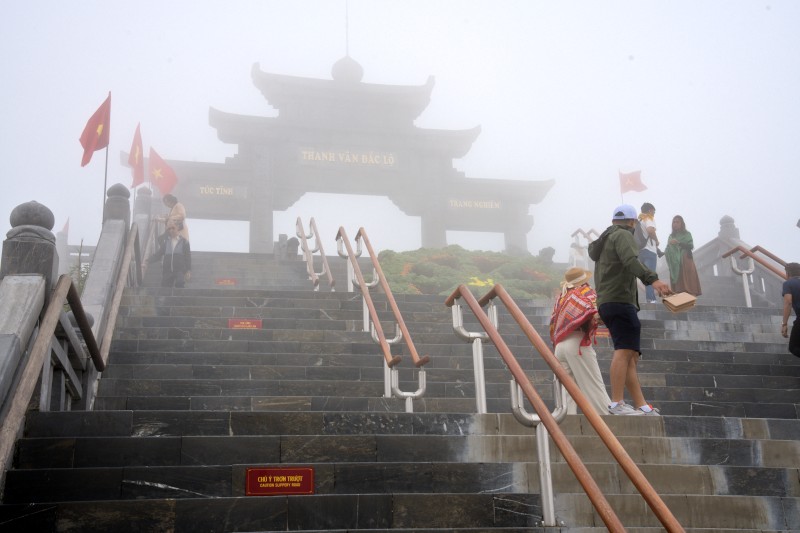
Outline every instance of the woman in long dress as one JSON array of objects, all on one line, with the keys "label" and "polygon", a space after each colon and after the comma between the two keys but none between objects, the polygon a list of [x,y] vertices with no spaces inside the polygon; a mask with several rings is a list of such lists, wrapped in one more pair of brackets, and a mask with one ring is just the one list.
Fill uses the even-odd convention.
[{"label": "woman in long dress", "polygon": [[695,296],[701,295],[701,288],[695,264],[693,260],[692,251],[694,247],[692,234],[686,229],[686,225],[682,216],[676,215],[672,221],[672,232],[669,237],[665,253],[670,275],[671,286],[674,292],[686,292]]}]

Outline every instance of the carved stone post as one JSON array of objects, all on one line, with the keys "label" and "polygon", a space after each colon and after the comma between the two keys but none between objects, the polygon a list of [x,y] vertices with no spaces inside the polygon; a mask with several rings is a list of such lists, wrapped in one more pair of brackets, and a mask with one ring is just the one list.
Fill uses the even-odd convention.
[{"label": "carved stone post", "polygon": [[54,216],[51,210],[44,205],[31,201],[17,206],[11,211],[10,222],[12,228],[7,234],[7,239],[3,242],[2,255],[2,263],[0,267],[0,280],[8,275],[29,274],[40,274],[45,278],[47,295],[53,287],[58,276],[58,255],[56,251],[56,240],[54,235],[51,231],[54,225]]},{"label": "carved stone post", "polygon": [[104,224],[108,220],[124,220],[124,227],[130,227],[131,213],[129,200],[130,198],[130,190],[125,186],[119,183],[110,187],[107,192],[107,198],[104,211],[104,216],[103,220]]},{"label": "carved stone post", "polygon": [[151,220],[153,213],[153,202],[152,191],[146,188],[141,188],[137,190],[134,203],[133,218],[134,223],[138,226],[140,245],[144,248],[145,244],[145,240],[149,234]]}]

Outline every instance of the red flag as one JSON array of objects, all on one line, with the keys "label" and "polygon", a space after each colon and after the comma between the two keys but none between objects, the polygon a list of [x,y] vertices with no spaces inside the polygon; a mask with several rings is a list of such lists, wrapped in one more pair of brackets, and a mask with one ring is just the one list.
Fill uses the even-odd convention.
[{"label": "red flag", "polygon": [[111,93],[106,99],[88,121],[80,137],[80,142],[84,150],[81,166],[85,166],[89,163],[94,152],[108,146],[110,134],[110,119]]},{"label": "red flag", "polygon": [[629,191],[642,192],[648,188],[641,182],[641,171],[633,171],[635,172],[625,173],[619,172],[621,194]]},{"label": "red flag", "polygon": [[69,218],[68,218],[61,232],[62,233],[68,234],[69,230]]},{"label": "red flag", "polygon": [[128,160],[128,164],[132,169],[133,182],[130,188],[134,188],[144,182],[144,172],[143,149],[142,141],[140,131],[140,124],[137,124]]},{"label": "red flag", "polygon": [[174,171],[155,151],[151,146],[149,153],[149,172],[152,183],[158,188],[162,195],[170,194],[177,183],[178,179]]}]

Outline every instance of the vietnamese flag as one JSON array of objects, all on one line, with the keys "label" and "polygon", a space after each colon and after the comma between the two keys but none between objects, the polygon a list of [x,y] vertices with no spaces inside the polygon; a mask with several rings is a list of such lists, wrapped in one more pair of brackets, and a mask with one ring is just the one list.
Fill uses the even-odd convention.
[{"label": "vietnamese flag", "polygon": [[108,146],[110,134],[110,119],[111,93],[106,99],[88,121],[80,137],[80,142],[84,150],[81,166],[86,166],[90,161],[94,152]]},{"label": "vietnamese flag", "polygon": [[140,131],[140,124],[137,124],[128,160],[128,164],[132,169],[133,182],[130,188],[133,188],[144,183],[144,171],[143,146]]},{"label": "vietnamese flag", "polygon": [[633,171],[635,172],[625,173],[619,172],[621,195],[629,191],[642,192],[648,188],[641,182],[641,171]]},{"label": "vietnamese flag", "polygon": [[163,196],[164,195],[171,193],[178,180],[177,176],[173,170],[155,151],[151,146],[149,152],[149,173],[151,181],[159,190]]}]

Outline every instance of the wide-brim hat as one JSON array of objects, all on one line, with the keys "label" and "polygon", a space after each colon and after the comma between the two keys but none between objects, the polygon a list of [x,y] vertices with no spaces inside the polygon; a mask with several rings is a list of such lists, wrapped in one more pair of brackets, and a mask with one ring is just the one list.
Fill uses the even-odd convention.
[{"label": "wide-brim hat", "polygon": [[591,278],[592,274],[591,272],[578,267],[572,267],[566,271],[562,284],[564,286],[568,288],[572,288],[580,285],[586,282]]}]

